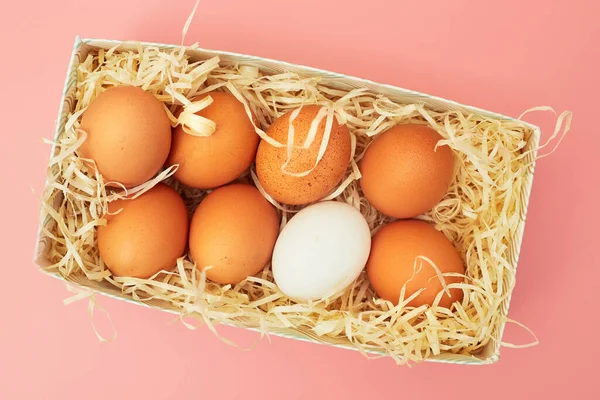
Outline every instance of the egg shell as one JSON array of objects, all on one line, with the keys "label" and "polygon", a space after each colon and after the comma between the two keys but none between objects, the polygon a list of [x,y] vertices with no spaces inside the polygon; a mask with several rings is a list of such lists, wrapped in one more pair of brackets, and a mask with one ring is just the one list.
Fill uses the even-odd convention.
[{"label": "egg shell", "polygon": [[212,121],[216,124],[216,130],[210,136],[202,137],[187,134],[180,125],[173,129],[173,142],[167,165],[180,164],[174,175],[176,179],[188,186],[203,189],[214,188],[228,183],[236,179],[251,165],[254,160],[260,137],[256,134],[255,129],[245,110],[244,106],[232,94],[224,92],[211,92],[193,99],[198,101],[210,95],[213,101],[208,107],[195,113]]},{"label": "egg shell", "polygon": [[370,232],[367,222],[358,210],[346,203],[335,201],[324,201],[306,207],[293,216],[283,229],[278,239],[273,253],[272,268],[274,279],[281,291],[291,298],[297,301],[317,300],[336,294],[351,285],[360,274],[364,267],[369,255],[371,240]]},{"label": "egg shell", "polygon": [[[287,159],[287,147],[274,147],[264,140],[260,141],[256,157],[256,171],[258,179],[266,192],[279,202],[292,205],[303,205],[320,200],[330,193],[340,182],[344,176],[350,162],[351,150],[351,141],[350,134],[346,125],[339,125],[335,119],[334,120],[326,151],[317,166],[308,175],[300,177],[287,174],[281,170]],[[323,118],[319,123],[316,137],[308,149],[293,148],[290,162],[286,167],[286,171],[293,173],[301,173],[311,169],[315,164],[324,135],[327,118]],[[299,147],[303,145],[309,132],[311,124],[319,112],[321,106],[303,106],[298,116],[293,120],[294,134],[294,145]],[[287,145],[290,115],[295,110],[291,110],[275,120],[267,130],[266,134],[278,142]]]},{"label": "egg shell", "polygon": [[97,237],[100,256],[108,268],[114,275],[141,278],[148,278],[162,270],[172,270],[176,265],[176,260],[184,254],[187,242],[189,225],[188,213],[183,200],[175,190],[163,183],[159,183],[147,192],[132,200],[117,200],[109,203],[106,225],[98,227]]},{"label": "egg shell", "polygon": [[236,183],[218,188],[205,197],[194,212],[190,230],[190,252],[199,271],[206,267],[206,275],[211,281],[222,284],[235,284],[250,276],[258,273],[269,263],[279,231],[279,217],[276,210],[260,193],[256,188],[250,185]]},{"label": "egg shell", "polygon": [[80,157],[94,160],[99,172],[106,181],[119,183],[127,187],[132,187],[146,182],[158,173],[167,158],[171,143],[171,125],[163,104],[150,93],[133,86],[118,86],[108,89],[96,97],[82,115],[80,127],[88,135],[78,150]]},{"label": "egg shell", "polygon": [[[408,298],[422,288],[426,289],[408,303],[408,306],[419,307],[426,304],[431,306],[443,287],[434,268],[428,262],[416,260],[418,256],[426,257],[433,262],[442,274],[449,273],[465,274],[464,264],[459,254],[452,244],[443,234],[428,223],[418,220],[397,220],[386,225],[376,232],[372,239],[371,251],[367,265],[367,273],[372,286],[380,297],[397,305],[403,285],[406,284],[404,299]],[[460,289],[450,288],[451,298],[444,292],[438,305],[449,308],[453,302],[462,300],[464,292]],[[463,277],[444,277],[446,285],[463,282]]]},{"label": "egg shell", "polygon": [[378,135],[368,147],[361,162],[360,169],[362,176],[360,184],[366,198],[378,211],[388,216],[398,218],[411,218],[431,210],[446,194],[453,178],[454,166],[452,150],[447,145],[435,146],[442,138],[437,132],[428,126],[415,124],[397,125]]}]

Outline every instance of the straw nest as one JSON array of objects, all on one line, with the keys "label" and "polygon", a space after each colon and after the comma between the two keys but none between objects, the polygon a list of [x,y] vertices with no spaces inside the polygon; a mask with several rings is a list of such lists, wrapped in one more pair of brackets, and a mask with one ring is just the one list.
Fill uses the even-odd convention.
[{"label": "straw nest", "polygon": [[[321,84],[318,78],[288,73],[267,76],[253,66],[226,64],[217,59],[191,60],[182,49],[164,50],[139,45],[138,51],[94,50],[78,66],[75,99],[65,127],[54,141],[55,149],[48,170],[48,182],[43,197],[45,225],[41,232],[47,241],[46,256],[52,265],[46,268],[69,281],[87,281],[91,287],[116,290],[133,300],[175,308],[184,317],[194,317],[214,331],[217,323],[253,328],[265,333],[274,332],[302,335],[323,343],[347,345],[367,354],[374,351],[394,358],[398,363],[417,362],[441,353],[474,355],[491,341],[497,341],[504,319],[502,309],[514,286],[515,264],[513,245],[524,215],[521,199],[534,157],[524,149],[531,131],[525,124],[457,112],[437,112],[419,104],[402,104],[366,90],[342,91]],[[109,202],[125,196],[138,196],[160,181],[168,182],[182,194],[191,213],[207,192],[182,187],[171,177],[176,167],[165,170],[153,180],[128,191],[109,189],[100,175],[90,170],[77,154],[77,148],[85,139],[85,133],[78,129],[80,117],[92,100],[107,87],[125,84],[137,85],[154,94],[165,106],[173,125],[182,124],[190,134],[209,135],[214,129],[210,121],[194,118],[192,113],[208,105],[189,101],[195,95],[216,90],[230,91],[258,118],[257,134],[264,136],[264,131],[276,117],[303,104],[323,104],[348,126],[353,137],[353,160],[343,183],[328,197],[347,202],[360,210],[373,232],[389,220],[374,209],[363,197],[357,179],[361,177],[357,164],[373,137],[394,125],[411,122],[427,124],[440,133],[457,156],[455,178],[447,194],[439,204],[421,218],[432,223],[449,238],[461,255],[467,267],[464,283],[459,285],[465,292],[464,300],[449,309],[438,306],[413,308],[405,306],[410,297],[396,306],[377,298],[364,273],[346,291],[328,299],[300,304],[287,299],[275,286],[269,267],[235,286],[213,284],[197,271],[187,255],[179,260],[173,271],[160,273],[150,279],[114,278],[102,262],[96,246],[96,228],[106,223],[104,216]],[[280,211],[283,225],[299,208],[287,208],[268,198]],[[240,179],[259,183],[251,169]],[[175,111],[180,105],[186,109],[177,119]]]}]

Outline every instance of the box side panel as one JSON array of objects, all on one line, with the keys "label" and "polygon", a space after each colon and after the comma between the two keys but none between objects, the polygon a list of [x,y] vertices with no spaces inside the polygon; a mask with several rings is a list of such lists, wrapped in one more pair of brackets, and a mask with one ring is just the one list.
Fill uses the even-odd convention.
[{"label": "box side panel", "polygon": [[[528,153],[524,160],[528,165],[528,171],[524,185],[524,190],[520,193],[519,204],[521,211],[520,219],[515,238],[510,247],[509,260],[510,264],[514,266],[515,270],[515,275],[518,265],[519,257],[525,230],[525,226],[529,202],[533,185],[534,174],[541,133],[540,128],[536,127],[528,139],[524,151]],[[502,312],[503,317],[508,316],[509,308],[512,295],[512,289],[503,303]],[[499,353],[500,344],[506,324],[506,320],[502,321],[497,340],[496,352]],[[515,280],[511,283],[514,288],[516,281],[516,275]]]},{"label": "box side panel", "polygon": [[[365,88],[371,91],[385,95],[396,101],[408,103],[421,103],[432,109],[440,112],[453,111],[459,111],[467,114],[476,113],[485,117],[503,120],[517,121],[532,130],[536,127],[511,117],[463,104],[450,100],[402,88],[375,82],[369,80],[345,75],[326,70],[265,58],[238,53],[198,48],[190,48],[185,52],[195,61],[219,56],[223,64],[234,63],[239,63],[260,68],[264,72],[273,74],[287,72],[297,73],[306,76],[320,76],[323,83],[344,90],[351,90],[361,88]],[[116,46],[125,51],[137,51],[139,42],[124,42],[116,40],[98,39],[83,39],[83,42],[97,48],[109,49]],[[164,50],[181,48],[180,46],[145,42],[140,42],[144,46],[153,46]]]},{"label": "box side panel", "polygon": [[[76,37],[72,51],[63,89],[61,99],[55,131],[53,135],[53,141],[55,142],[63,131],[67,122],[69,114],[74,107],[76,86],[77,82],[77,68],[79,65],[82,57],[81,50],[82,43],[79,37]],[[49,263],[45,256],[47,245],[47,239],[43,233],[43,227],[48,227],[54,222],[42,206],[40,212],[40,223],[36,237],[36,243],[34,251],[34,262],[43,268],[47,267]],[[56,144],[52,144],[50,152],[50,159],[54,156],[57,150]],[[46,180],[45,187],[48,185],[48,180]]]}]

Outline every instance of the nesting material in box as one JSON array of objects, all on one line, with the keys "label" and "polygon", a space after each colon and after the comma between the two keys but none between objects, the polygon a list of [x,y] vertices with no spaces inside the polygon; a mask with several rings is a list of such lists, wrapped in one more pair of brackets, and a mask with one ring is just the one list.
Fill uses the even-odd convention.
[{"label": "nesting material in box", "polygon": [[[485,364],[497,361],[512,292],[540,135],[539,128],[523,121],[408,90],[312,68],[257,57],[191,47],[77,38],[65,85],[44,194],[36,252],[36,262],[44,272],[86,290],[199,320],[213,330],[220,323],[301,340],[358,350],[368,357],[388,356],[400,363],[428,360],[462,364]],[[346,292],[319,302],[297,303],[286,298],[273,282],[270,267],[235,286],[213,284],[195,269],[188,256],[179,260],[175,270],[146,279],[112,277],[100,259],[96,244],[96,228],[105,223],[103,216],[110,201],[123,196],[123,191],[113,192],[106,187],[102,177],[90,171],[75,151],[85,138],[78,129],[80,115],[101,90],[119,84],[134,84],[152,93],[170,109],[172,121],[199,131],[204,128],[183,114],[176,119],[175,107],[188,104],[193,95],[212,90],[224,90],[233,93],[257,116],[259,128],[265,130],[276,117],[302,104],[331,105],[353,133],[353,160],[341,185],[328,197],[347,202],[360,210],[373,232],[390,220],[376,211],[360,193],[358,163],[372,137],[397,124],[411,122],[425,123],[439,132],[458,158],[455,177],[446,197],[428,213],[420,217],[434,225],[450,239],[466,264],[463,301],[453,309],[395,306],[376,297],[364,271]],[[151,181],[128,192],[141,194],[162,180],[180,191],[191,212],[207,192],[182,187],[172,178],[173,168],[168,168]],[[270,199],[278,208],[284,224],[299,208],[282,206]],[[240,178],[258,185],[253,169]]]}]

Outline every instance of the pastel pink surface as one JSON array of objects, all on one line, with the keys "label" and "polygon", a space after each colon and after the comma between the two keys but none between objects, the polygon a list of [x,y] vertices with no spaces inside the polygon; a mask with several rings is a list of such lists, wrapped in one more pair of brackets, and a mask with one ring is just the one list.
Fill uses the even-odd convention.
[{"label": "pastel pink surface", "polygon": [[[513,116],[533,106],[546,105],[574,112],[572,131],[555,154],[538,162],[510,316],[531,328],[539,336],[540,346],[518,350],[504,348],[499,364],[484,367],[426,364],[410,369],[396,366],[390,359],[366,360],[359,353],[279,338],[262,341],[248,353],[221,343],[207,329],[189,331],[167,314],[100,297],[100,304],[109,311],[119,334],[113,343],[99,343],[90,326],[85,301],[65,307],[61,301],[70,295],[63,284],[38,272],[31,261],[38,220],[38,200],[29,188],[41,193],[50,148],[40,138],[51,138],[74,36],[177,43],[194,0],[21,1],[2,6],[0,69],[4,86],[0,101],[3,136],[0,172],[5,193],[1,198],[3,287],[0,291],[0,399],[242,398],[331,399],[427,398],[462,399],[485,395],[489,399],[570,398],[600,398],[597,380],[600,276],[598,198],[600,191],[597,121],[600,59],[599,1],[522,1],[485,2],[473,0],[397,1],[343,1],[305,0],[299,3],[263,0],[202,1],[186,42],[198,41],[204,47],[252,54],[318,67],[425,92]],[[534,113],[525,119],[542,126],[544,140],[552,133],[555,119],[550,113]],[[227,337],[249,347],[259,336],[239,329],[219,328]],[[521,330],[510,326],[504,340],[524,344],[531,339]],[[108,333],[107,325],[99,314],[98,327]]]}]

